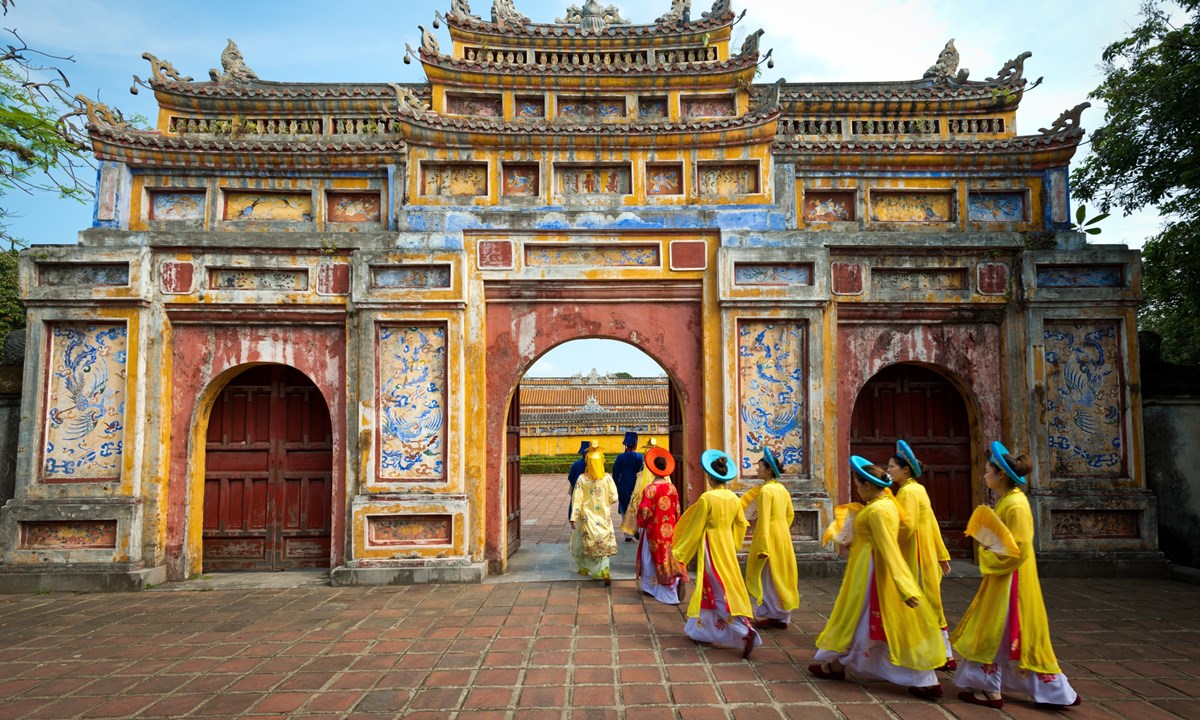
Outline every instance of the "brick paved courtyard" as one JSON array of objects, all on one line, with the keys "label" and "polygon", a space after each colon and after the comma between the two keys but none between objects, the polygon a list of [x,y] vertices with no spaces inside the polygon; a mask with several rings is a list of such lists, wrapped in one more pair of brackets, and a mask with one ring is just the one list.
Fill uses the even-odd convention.
[{"label": "brick paved courtyard", "polygon": [[[457,718],[583,718],[639,720],[709,718],[903,718],[1043,718],[1055,715],[1015,700],[1002,711],[970,706],[949,698],[939,703],[920,702],[893,685],[812,680],[803,672],[839,584],[833,580],[803,580],[803,605],[793,629],[772,632],[748,663],[731,650],[697,646],[682,635],[682,611],[640,596],[631,581],[616,581],[610,589],[594,582],[518,583],[466,586],[272,589],[0,596],[0,718],[136,717]],[[1073,718],[1128,718],[1139,720],[1200,717],[1200,587],[1170,581],[1049,579],[1045,583],[1056,650],[1085,704],[1063,713]],[[977,579],[947,580],[947,612],[957,618],[974,592]]]}]

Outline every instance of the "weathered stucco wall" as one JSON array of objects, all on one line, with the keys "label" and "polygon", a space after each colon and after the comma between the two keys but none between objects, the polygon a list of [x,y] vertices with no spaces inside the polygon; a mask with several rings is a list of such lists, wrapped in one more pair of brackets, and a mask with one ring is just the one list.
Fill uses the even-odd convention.
[{"label": "weathered stucco wall", "polygon": [[1154,399],[1145,401],[1143,407],[1147,477],[1148,488],[1158,497],[1159,537],[1160,549],[1171,562],[1200,569],[1200,444],[1196,440],[1200,435],[1200,398],[1174,400]]}]

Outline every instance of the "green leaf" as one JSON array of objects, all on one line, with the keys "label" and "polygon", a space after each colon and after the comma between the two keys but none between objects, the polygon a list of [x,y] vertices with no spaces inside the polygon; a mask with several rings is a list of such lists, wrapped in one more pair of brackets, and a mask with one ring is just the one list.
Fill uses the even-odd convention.
[{"label": "green leaf", "polygon": [[1088,228],[1083,230],[1085,233],[1091,235],[1096,235],[1102,232],[1101,228]]},{"label": "green leaf", "polygon": [[1083,224],[1086,214],[1086,206],[1081,205],[1077,208],[1076,215],[1076,224]]},{"label": "green leaf", "polygon": [[1085,223],[1085,226],[1089,226],[1101,221],[1107,218],[1111,214],[1106,212],[1096,216],[1092,218]]}]

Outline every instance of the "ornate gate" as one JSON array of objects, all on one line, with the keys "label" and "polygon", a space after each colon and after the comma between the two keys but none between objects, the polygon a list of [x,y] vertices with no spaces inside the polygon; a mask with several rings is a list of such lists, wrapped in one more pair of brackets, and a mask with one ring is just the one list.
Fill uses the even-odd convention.
[{"label": "ornate gate", "polygon": [[893,453],[896,440],[903,437],[910,444],[925,466],[925,471],[920,480],[927,490],[947,547],[954,557],[971,557],[971,543],[963,534],[973,506],[971,474],[972,461],[970,431],[966,406],[958,390],[937,372],[916,365],[898,364],[884,369],[869,380],[860,392],[854,408],[849,451],[883,465]]},{"label": "ornate gate", "polygon": [[329,567],[330,559],[332,471],[332,439],[329,413],[320,392],[300,371],[282,366],[264,366],[251,369],[234,378],[221,393],[212,410],[207,431],[203,520],[203,570],[280,570],[305,567]]}]

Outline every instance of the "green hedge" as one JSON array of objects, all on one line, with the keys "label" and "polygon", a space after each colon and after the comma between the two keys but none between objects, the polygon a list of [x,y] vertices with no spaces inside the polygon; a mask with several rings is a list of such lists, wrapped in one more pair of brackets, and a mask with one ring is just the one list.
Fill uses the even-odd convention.
[{"label": "green hedge", "polygon": [[[522,456],[520,460],[522,474],[559,474],[566,475],[570,470],[571,466],[580,456],[576,454],[568,455],[532,455]],[[612,463],[616,456],[606,456],[606,471],[611,473]]]}]

